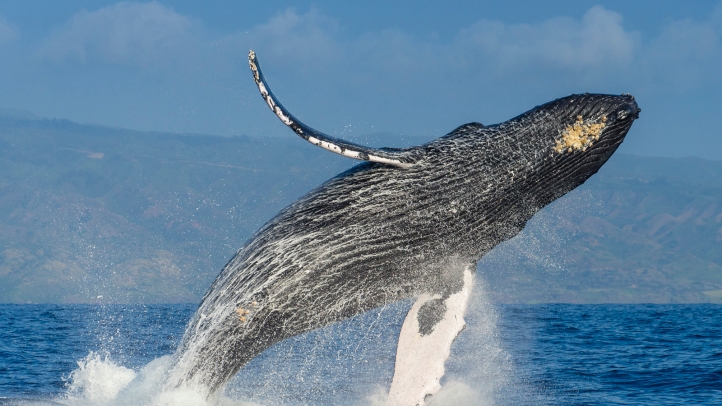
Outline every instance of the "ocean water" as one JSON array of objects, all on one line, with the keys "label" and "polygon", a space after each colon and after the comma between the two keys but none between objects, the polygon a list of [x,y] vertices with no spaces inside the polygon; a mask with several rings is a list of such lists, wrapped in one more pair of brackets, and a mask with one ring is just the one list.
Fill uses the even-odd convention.
[{"label": "ocean water", "polygon": [[[208,401],[189,393],[172,393],[161,396],[163,373],[196,305],[0,305],[0,405],[28,404],[103,405],[167,404],[194,405],[382,405],[392,376],[396,336],[410,303],[406,302],[368,312],[351,320],[277,344],[245,367],[229,384],[224,396]],[[454,344],[441,391],[429,401],[429,405],[609,405],[722,404],[722,305],[492,305],[477,297],[467,315],[467,327]]]}]

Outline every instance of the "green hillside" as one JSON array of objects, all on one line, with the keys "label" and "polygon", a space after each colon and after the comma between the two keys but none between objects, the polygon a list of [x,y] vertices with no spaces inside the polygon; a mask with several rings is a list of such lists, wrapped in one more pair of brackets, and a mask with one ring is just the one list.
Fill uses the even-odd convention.
[{"label": "green hillside", "polygon": [[[218,271],[251,234],[279,210],[325,180],[352,166],[353,162],[306,144],[289,132],[288,137],[263,139],[148,133],[27,117],[0,116],[0,302],[197,302]],[[722,302],[722,163],[695,159],[671,159],[615,156],[597,176],[535,217],[522,235],[493,251],[481,262],[480,271],[494,300],[506,302],[564,301],[569,302]],[[400,146],[423,142],[382,134],[361,140],[372,145]]]}]

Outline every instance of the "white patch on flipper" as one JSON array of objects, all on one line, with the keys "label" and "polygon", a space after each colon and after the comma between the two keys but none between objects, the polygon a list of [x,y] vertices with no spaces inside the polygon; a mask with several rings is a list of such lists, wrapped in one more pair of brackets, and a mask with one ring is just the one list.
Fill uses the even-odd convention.
[{"label": "white patch on flipper", "polygon": [[351,158],[358,159],[362,159],[359,152],[348,149],[344,149],[337,145],[326,141],[320,140],[312,136],[308,136],[308,141],[329,151],[346,156]]},{"label": "white patch on flipper", "polygon": [[405,169],[413,166],[413,164],[409,163],[404,163],[400,161],[392,159],[384,158],[368,154],[370,160],[368,161],[381,163],[394,165]]},{"label": "white patch on flipper", "polygon": [[387,401],[387,406],[420,406],[425,404],[425,398],[438,392],[441,388],[440,381],[445,371],[444,364],[450,354],[451,344],[465,326],[464,318],[473,284],[473,275],[471,267],[467,267],[463,274],[463,286],[462,290],[449,296],[444,302],[446,306],[444,318],[435,325],[433,331],[429,334],[422,336],[420,332],[418,313],[422,306],[430,300],[439,299],[440,295],[433,296],[426,294],[421,295],[411,308],[402,326],[397,349],[394,375]]}]

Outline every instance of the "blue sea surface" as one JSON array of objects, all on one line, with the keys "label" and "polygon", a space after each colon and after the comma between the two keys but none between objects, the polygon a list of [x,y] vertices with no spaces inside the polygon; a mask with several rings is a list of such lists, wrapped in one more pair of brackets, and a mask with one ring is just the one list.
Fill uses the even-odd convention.
[{"label": "blue sea surface", "polygon": [[[455,342],[442,386],[436,404],[662,405],[667,404],[722,404],[722,305],[491,305],[470,308],[467,318],[468,327]],[[155,359],[173,352],[196,305],[0,305],[0,404],[65,402],[71,375],[88,357],[90,352],[136,372]],[[229,385],[226,394],[231,398],[265,405],[290,404],[371,404],[387,390],[392,376],[396,339],[408,302],[368,312],[353,319],[276,345],[247,365]]]}]

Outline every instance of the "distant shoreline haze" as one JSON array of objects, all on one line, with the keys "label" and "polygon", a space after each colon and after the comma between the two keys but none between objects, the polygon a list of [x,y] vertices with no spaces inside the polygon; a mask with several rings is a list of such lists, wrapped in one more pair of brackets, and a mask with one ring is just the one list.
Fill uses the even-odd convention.
[{"label": "distant shoreline haze", "polygon": [[[251,235],[281,209],[326,180],[357,163],[303,143],[297,136],[259,138],[153,133],[43,119],[22,111],[0,111],[0,303],[197,303],[224,264]],[[617,155],[583,186],[537,214],[518,237],[498,247],[482,260],[477,271],[493,301],[504,303],[722,303],[722,162],[691,158],[663,158]],[[353,139],[370,145],[401,147],[429,141],[387,134],[376,134]]]}]

